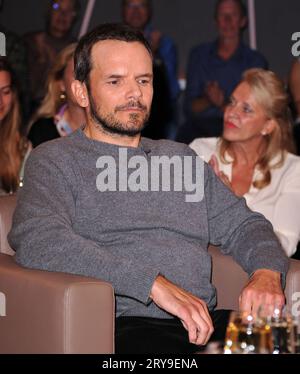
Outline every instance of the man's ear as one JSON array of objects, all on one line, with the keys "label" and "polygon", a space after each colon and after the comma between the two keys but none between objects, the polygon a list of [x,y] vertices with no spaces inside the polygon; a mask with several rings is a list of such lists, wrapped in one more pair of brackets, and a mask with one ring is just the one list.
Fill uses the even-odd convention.
[{"label": "man's ear", "polygon": [[85,84],[77,80],[74,80],[71,85],[71,88],[74,96],[79,106],[83,107],[84,108],[88,107],[89,103],[87,89]]}]

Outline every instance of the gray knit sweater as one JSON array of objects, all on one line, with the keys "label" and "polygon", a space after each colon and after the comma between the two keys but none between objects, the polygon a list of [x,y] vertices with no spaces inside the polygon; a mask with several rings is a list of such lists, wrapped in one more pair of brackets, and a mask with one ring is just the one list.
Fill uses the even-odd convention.
[{"label": "gray knit sweater", "polygon": [[[13,228],[9,235],[9,243],[16,251],[16,261],[26,267],[91,276],[111,282],[115,290],[117,305],[117,315],[158,317],[165,318],[171,317],[155,305],[149,298],[151,287],[158,274],[162,274],[171,281],[206,301],[210,310],[214,307],[216,300],[215,290],[210,281],[211,273],[211,259],[207,251],[208,243],[219,246],[222,252],[229,254],[250,274],[259,268],[269,268],[285,274],[288,267],[288,261],[273,232],[271,224],[261,215],[250,211],[246,206],[244,199],[236,197],[219,180],[209,166],[204,165],[204,198],[199,202],[186,202],[186,191],[110,191],[100,192],[95,185],[100,171],[95,165],[100,156],[112,156],[117,160],[120,147],[87,138],[81,129],[70,136],[45,143],[33,151],[26,165],[24,185],[19,194],[18,202],[13,221]],[[194,151],[182,144],[169,141],[154,141],[143,138],[138,148],[127,148],[128,157],[137,155],[149,160],[153,156],[195,156]]]}]

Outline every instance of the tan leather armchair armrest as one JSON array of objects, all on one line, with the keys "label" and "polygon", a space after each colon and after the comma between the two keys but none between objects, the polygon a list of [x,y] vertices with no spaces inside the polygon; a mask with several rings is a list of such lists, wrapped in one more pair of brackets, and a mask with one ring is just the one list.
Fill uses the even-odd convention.
[{"label": "tan leather armchair armrest", "polygon": [[114,353],[114,294],[112,286],[108,283],[96,279],[67,274],[26,269],[16,264],[12,256],[0,254],[0,292],[5,295],[6,316],[0,316],[0,353]]},{"label": "tan leather armchair armrest", "polygon": [[[217,290],[217,309],[227,309],[238,310],[238,298],[248,279],[247,273],[232,259],[232,257],[223,255],[218,248],[211,246],[209,248],[209,252],[212,256],[213,263],[212,281]],[[296,300],[293,300],[293,295],[296,292],[300,292],[300,261],[298,260],[290,259],[290,264],[288,274],[287,274],[285,291],[286,301],[287,305],[291,308]]]}]

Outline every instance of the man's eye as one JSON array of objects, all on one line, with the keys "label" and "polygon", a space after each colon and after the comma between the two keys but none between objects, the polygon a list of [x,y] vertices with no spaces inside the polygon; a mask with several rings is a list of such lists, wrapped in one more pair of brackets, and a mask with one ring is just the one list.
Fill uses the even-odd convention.
[{"label": "man's eye", "polygon": [[108,84],[112,85],[116,85],[120,82],[117,80],[111,80],[113,81],[109,81]]},{"label": "man's eye", "polygon": [[139,82],[138,83],[142,85],[150,84],[148,83],[150,82],[149,79],[141,79],[137,81]]},{"label": "man's eye", "polygon": [[11,89],[6,89],[2,91],[3,94],[8,95],[11,93]]}]

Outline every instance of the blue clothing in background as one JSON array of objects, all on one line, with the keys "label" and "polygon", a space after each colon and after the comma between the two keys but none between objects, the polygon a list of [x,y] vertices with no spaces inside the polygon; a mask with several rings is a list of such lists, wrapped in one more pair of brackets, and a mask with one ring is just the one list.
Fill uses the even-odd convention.
[{"label": "blue clothing in background", "polygon": [[[170,95],[172,100],[176,100],[180,92],[180,88],[178,83],[177,70],[178,66],[177,57],[177,50],[175,45],[172,39],[168,36],[162,35],[157,53],[153,58],[160,58],[164,64],[166,71],[167,76],[169,85],[169,89]],[[152,31],[154,31],[153,27],[150,23],[146,28],[144,32],[146,38],[150,43],[150,36]]]},{"label": "blue clothing in background", "polygon": [[193,49],[190,54],[187,73],[187,84],[185,100],[185,112],[187,120],[197,127],[199,133],[196,137],[201,136],[201,126],[203,131],[202,136],[218,136],[222,133],[223,112],[218,108],[213,106],[200,113],[194,114],[191,108],[193,100],[204,95],[206,84],[211,81],[217,81],[225,95],[225,101],[229,98],[234,89],[240,81],[244,71],[251,68],[258,67],[266,69],[268,66],[266,59],[258,52],[241,43],[237,50],[231,58],[227,60],[223,60],[218,54],[218,41],[211,43],[202,44]]}]

